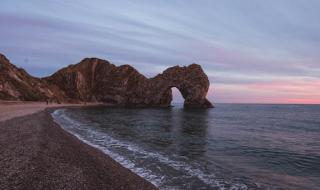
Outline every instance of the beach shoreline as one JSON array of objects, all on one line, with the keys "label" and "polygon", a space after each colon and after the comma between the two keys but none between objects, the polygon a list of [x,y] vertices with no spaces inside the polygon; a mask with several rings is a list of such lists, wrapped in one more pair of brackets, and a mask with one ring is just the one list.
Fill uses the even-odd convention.
[{"label": "beach shoreline", "polygon": [[[18,114],[13,114],[8,118],[8,113],[5,117],[0,115],[0,189],[157,189],[154,185],[144,179],[123,166],[101,151],[83,142],[57,125],[50,114],[55,110],[62,107],[68,107],[68,105],[58,105],[44,108],[43,107],[32,110],[32,112],[26,112],[23,116],[22,111]],[[15,104],[17,109],[22,104]],[[5,107],[2,103],[0,110]],[[23,105],[21,107],[29,107]]]}]

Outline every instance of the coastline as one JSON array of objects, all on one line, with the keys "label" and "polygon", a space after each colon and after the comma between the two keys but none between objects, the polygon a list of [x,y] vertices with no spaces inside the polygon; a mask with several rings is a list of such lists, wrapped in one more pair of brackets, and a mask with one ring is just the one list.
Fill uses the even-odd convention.
[{"label": "coastline", "polygon": [[46,102],[23,101],[4,101],[0,100],[0,122],[3,121],[17,117],[32,114],[37,112],[42,111],[48,108],[56,108],[69,107],[67,108],[75,107],[75,108],[79,107],[100,106],[108,106],[110,105],[99,103],[89,103],[85,104],[81,103],[77,104],[62,104],[52,103],[46,104]]},{"label": "coastline", "polygon": [[81,141],[63,129],[57,124],[53,120],[50,114],[55,110],[62,107],[66,107],[64,104],[57,107],[50,108],[30,114],[0,121],[0,189],[148,189],[157,189],[154,185],[139,176],[121,165],[117,162],[101,151]]}]

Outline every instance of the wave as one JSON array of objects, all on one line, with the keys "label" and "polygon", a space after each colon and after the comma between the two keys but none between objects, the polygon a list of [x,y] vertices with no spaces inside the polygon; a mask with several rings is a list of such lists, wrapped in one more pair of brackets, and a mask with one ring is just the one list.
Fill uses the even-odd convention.
[{"label": "wave", "polygon": [[223,190],[245,190],[249,188],[246,185],[241,183],[227,181],[227,180],[218,178],[215,174],[207,174],[196,164],[190,164],[183,161],[173,159],[160,153],[148,151],[135,144],[130,143],[125,141],[116,139],[100,129],[92,125],[79,122],[67,115],[65,109],[58,109],[51,114],[55,122],[68,132],[75,136],[80,140],[93,147],[99,149],[122,165],[138,175],[142,177],[161,189],[179,189],[181,188],[168,185],[167,182],[170,178],[164,174],[160,175],[157,173],[146,167],[141,167],[140,165],[115,151],[111,150],[115,148],[120,147],[130,152],[130,154],[138,159],[145,159],[154,160],[158,163],[160,163],[172,168],[175,170],[183,173],[185,177],[195,177],[207,185],[212,188],[217,188]]}]

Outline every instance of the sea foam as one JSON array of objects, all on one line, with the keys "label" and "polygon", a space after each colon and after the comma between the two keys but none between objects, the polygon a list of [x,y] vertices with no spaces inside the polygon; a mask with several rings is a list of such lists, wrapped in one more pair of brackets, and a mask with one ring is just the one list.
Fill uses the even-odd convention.
[{"label": "sea foam", "polygon": [[213,174],[207,174],[196,165],[191,165],[185,162],[178,160],[174,160],[162,154],[155,152],[147,151],[135,144],[121,140],[121,141],[112,137],[103,131],[89,125],[80,122],[67,115],[65,109],[58,109],[51,114],[55,122],[68,132],[72,134],[85,143],[102,151],[122,165],[138,175],[142,177],[161,189],[181,189],[178,187],[171,186],[166,184],[168,177],[164,175],[159,176],[159,174],[152,171],[152,170],[145,167],[138,166],[135,162],[116,152],[111,150],[113,147],[120,147],[130,151],[134,155],[139,155],[139,159],[151,159],[155,160],[159,163],[163,164],[176,170],[184,173],[185,176],[196,177],[204,183],[213,188],[217,188],[223,190],[244,190],[249,188],[244,184],[231,182],[218,178]]}]

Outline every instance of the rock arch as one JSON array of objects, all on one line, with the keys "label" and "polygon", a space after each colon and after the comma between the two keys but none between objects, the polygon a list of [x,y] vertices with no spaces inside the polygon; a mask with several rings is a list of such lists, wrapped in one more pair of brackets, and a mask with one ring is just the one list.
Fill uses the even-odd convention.
[{"label": "rock arch", "polygon": [[175,87],[178,89],[185,100],[184,103],[184,107],[189,108],[208,108],[213,107],[212,105],[206,98],[207,93],[209,89],[210,84],[208,78],[202,69],[200,65],[192,64],[186,67],[181,67],[177,66],[169,68],[162,73],[151,79],[151,83],[154,88],[155,93],[160,95],[158,102],[160,102],[165,106],[170,105],[172,98],[172,92],[171,88]]}]

